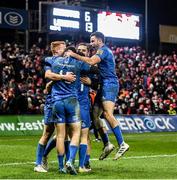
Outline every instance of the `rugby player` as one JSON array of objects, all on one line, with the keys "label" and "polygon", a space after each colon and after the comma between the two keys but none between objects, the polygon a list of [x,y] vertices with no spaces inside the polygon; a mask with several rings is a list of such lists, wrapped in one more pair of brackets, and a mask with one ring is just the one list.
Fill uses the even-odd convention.
[{"label": "rugby player", "polygon": [[[45,148],[45,147],[47,143],[54,131],[54,124],[55,123],[51,122],[52,118],[52,105],[51,93],[49,92],[47,93],[44,109],[44,126],[43,133],[38,143],[36,154],[36,166],[34,167],[34,171],[39,172],[47,172],[47,168],[46,170],[42,165],[42,159]],[[75,75],[74,75],[71,73],[64,75],[56,74],[51,71],[51,66],[57,57],[62,55],[66,46],[65,42],[63,41],[56,41],[51,43],[51,47],[52,55],[54,56],[45,58],[45,78],[51,77],[50,78],[50,79],[55,81],[64,79],[70,82],[76,81],[75,80]]]},{"label": "rugby player", "polygon": [[[113,114],[114,111],[115,101],[118,94],[119,86],[118,79],[115,70],[115,60],[112,51],[104,44],[105,40],[104,34],[100,32],[95,32],[91,34],[90,39],[90,43],[93,47],[98,48],[96,54],[89,58],[90,57],[84,57],[77,54],[73,52],[68,52],[67,55],[76,58],[76,59],[87,63],[91,65],[98,64],[98,66],[100,74],[100,89],[98,93],[97,93],[99,97],[98,99],[101,103],[98,108],[99,108],[99,111],[103,111],[103,114],[105,118],[111,127],[114,134],[116,138],[119,148],[114,158],[114,160],[116,160],[122,156],[129,148],[129,146],[126,142],[125,144],[119,124],[119,123],[116,119]],[[107,155],[107,151],[109,154],[109,143],[104,147],[103,151],[105,154],[106,157]]]},{"label": "rugby player", "polygon": [[[64,146],[64,142],[66,133],[66,124],[69,125],[71,132],[70,152],[69,159],[66,163],[66,172],[68,172],[73,175],[76,175],[77,173],[74,166],[73,165],[73,161],[75,158],[78,148],[80,140],[81,123],[80,118],[80,109],[78,99],[78,83],[80,83],[80,74],[83,70],[87,71],[91,68],[88,64],[81,62],[78,61],[73,58],[69,57],[65,57],[61,58],[60,56],[52,65],[52,72],[62,74],[67,74],[68,72],[72,72],[76,75],[76,79],[77,78],[75,82],[71,83],[67,81],[58,81],[53,84],[52,89],[52,93],[53,103],[54,101],[53,109],[55,116],[54,121],[56,125],[56,133],[57,137],[56,145],[58,154],[59,170],[60,172],[65,173],[65,170],[63,162],[65,150]],[[75,51],[74,48],[69,47],[64,51]]]}]

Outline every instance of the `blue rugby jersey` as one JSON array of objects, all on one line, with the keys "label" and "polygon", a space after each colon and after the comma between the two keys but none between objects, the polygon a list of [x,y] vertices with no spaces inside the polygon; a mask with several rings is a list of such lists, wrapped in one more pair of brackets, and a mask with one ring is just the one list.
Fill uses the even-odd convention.
[{"label": "blue rugby jersey", "polygon": [[[58,56],[52,56],[50,57],[46,57],[44,61],[44,68],[45,72],[48,70],[50,70],[53,71],[51,70],[53,62],[57,59]],[[45,103],[48,104],[52,103],[52,99],[51,92],[48,92],[47,96],[46,94],[46,98]],[[49,80],[46,81],[49,82]]]},{"label": "blue rugby jersey", "polygon": [[81,71],[89,71],[90,69],[90,65],[81,61],[79,61],[71,57],[58,57],[52,65],[52,72],[65,75],[68,72],[73,72],[76,76],[76,81],[74,82],[68,82],[65,80],[61,80],[56,82],[52,87],[52,95],[53,101],[55,101],[69,97],[77,97],[78,99],[78,89],[80,82],[80,75]]},{"label": "blue rugby jersey", "polygon": [[88,97],[89,93],[90,86],[84,85],[84,84],[80,82],[79,84],[78,82],[78,99],[79,103],[89,103],[89,95]]},{"label": "blue rugby jersey", "polygon": [[103,46],[97,50],[97,51],[95,55],[100,56],[98,57],[102,60],[100,61],[102,62],[98,63],[98,66],[100,74],[100,79],[101,83],[105,81],[106,80],[107,80],[111,82],[117,81],[118,78],[117,77],[115,69],[115,60],[114,56],[112,52],[108,47],[104,45],[105,46]]}]

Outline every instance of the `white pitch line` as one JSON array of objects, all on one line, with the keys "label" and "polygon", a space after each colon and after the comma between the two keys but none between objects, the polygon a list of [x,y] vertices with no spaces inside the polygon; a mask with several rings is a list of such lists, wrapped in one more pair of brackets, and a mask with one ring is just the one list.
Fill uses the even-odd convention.
[{"label": "white pitch line", "polygon": [[[173,154],[167,155],[169,154],[166,154],[162,155],[158,155],[142,156],[136,156],[124,157],[120,158],[125,160],[132,159],[139,159],[154,158],[166,158],[166,157],[170,158],[177,157],[177,154]],[[24,165],[31,164],[35,164],[35,162],[23,162],[19,163],[6,163],[0,164],[0,167],[7,166],[13,166]],[[93,161],[98,161],[98,159],[96,158],[94,158],[89,160]],[[108,160],[112,160],[112,158],[107,158],[103,161]],[[55,163],[58,161],[52,161],[49,163]],[[77,159],[76,161],[78,161]]]}]

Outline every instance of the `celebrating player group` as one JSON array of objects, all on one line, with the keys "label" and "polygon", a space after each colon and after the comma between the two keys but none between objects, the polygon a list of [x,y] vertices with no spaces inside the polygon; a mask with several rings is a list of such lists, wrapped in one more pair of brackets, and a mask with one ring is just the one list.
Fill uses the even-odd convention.
[{"label": "celebrating player group", "polygon": [[[89,164],[91,150],[90,146],[89,129],[91,125],[90,112],[90,104],[89,93],[90,89],[96,82],[97,84],[97,94],[94,101],[93,114],[93,118],[92,120],[102,139],[104,147],[98,160],[103,160],[112,152],[115,147],[110,141],[107,130],[103,121],[99,116],[103,115],[106,121],[110,126],[114,134],[119,147],[114,157],[114,161],[118,159],[129,149],[129,145],[125,143],[122,135],[118,120],[113,115],[115,103],[119,90],[119,84],[115,69],[115,60],[112,51],[104,44],[105,38],[101,32],[95,32],[90,35],[90,44],[80,43],[76,48],[71,46],[67,47],[64,41],[56,41],[51,43],[52,56],[45,58],[45,77],[47,82],[46,85],[46,101],[44,109],[44,128],[43,133],[37,145],[36,158],[36,166],[34,167],[34,171],[39,172],[48,172],[48,167],[47,158],[50,151],[56,147],[58,160],[58,168],[59,172],[64,174],[67,173],[74,175],[78,173],[87,173],[91,171],[90,162]],[[77,169],[75,159],[78,151],[79,157],[79,164]],[[90,49],[94,49],[95,51],[91,57]],[[97,82],[93,79],[96,77]],[[53,136],[54,131],[57,133]]]}]

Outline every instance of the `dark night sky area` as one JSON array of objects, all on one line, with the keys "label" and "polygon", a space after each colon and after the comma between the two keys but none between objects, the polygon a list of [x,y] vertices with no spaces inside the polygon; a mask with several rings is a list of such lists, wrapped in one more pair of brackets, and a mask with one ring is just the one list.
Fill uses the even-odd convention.
[{"label": "dark night sky area", "polygon": [[[158,47],[159,41],[159,24],[168,25],[176,25],[177,27],[177,0],[166,0],[168,1],[162,0],[148,0],[148,31],[149,37],[148,35],[149,40],[149,44],[157,45]],[[144,14],[145,8],[145,0],[87,0],[92,3],[97,2],[106,2],[110,8],[110,10],[126,12],[130,12],[140,14],[142,14],[142,23],[143,27],[142,31],[143,33],[143,37],[145,37],[144,34],[144,28],[145,20],[144,22],[145,12]],[[25,0],[0,0],[0,7],[19,8],[25,9]],[[38,9],[38,4],[39,0],[29,0],[29,9]]]}]

